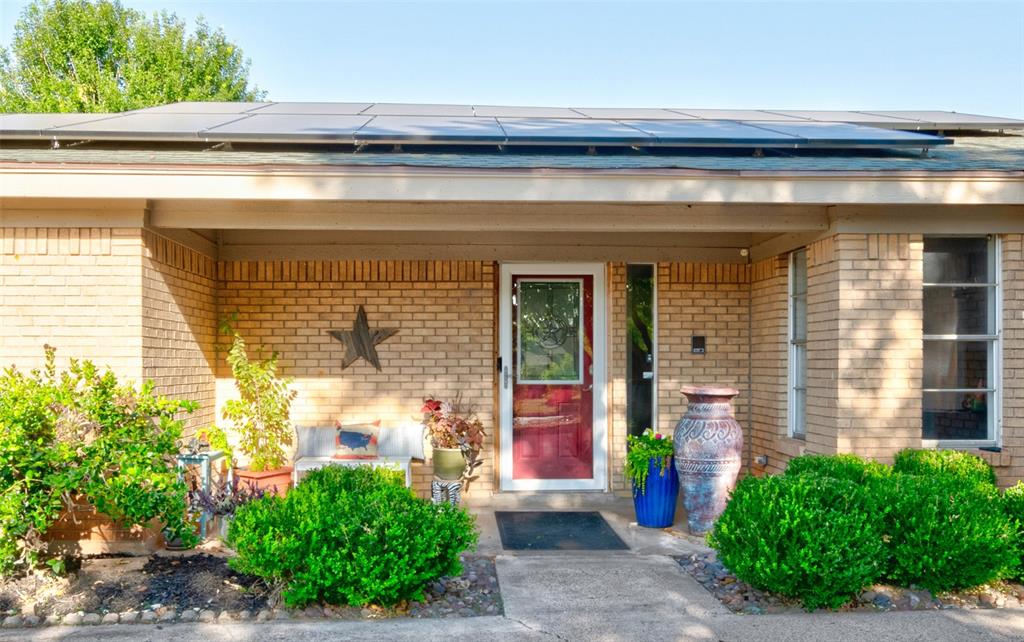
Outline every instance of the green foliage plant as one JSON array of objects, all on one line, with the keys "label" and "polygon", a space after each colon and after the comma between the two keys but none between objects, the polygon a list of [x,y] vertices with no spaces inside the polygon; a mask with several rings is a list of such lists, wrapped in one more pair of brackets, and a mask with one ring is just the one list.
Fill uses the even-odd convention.
[{"label": "green foliage plant", "polygon": [[387,606],[423,597],[423,588],[432,581],[461,572],[460,553],[475,545],[477,537],[473,518],[463,509],[446,504],[435,505],[417,497],[404,484],[403,473],[367,466],[328,466],[309,473],[286,497],[268,496],[240,507],[228,531],[228,542],[238,553],[228,564],[237,571],[255,575],[283,588],[283,600],[292,607],[315,602],[355,605],[379,604]]},{"label": "green foliage plant", "polygon": [[249,63],[238,46],[228,40],[222,29],[213,29],[199,18],[193,32],[174,13],[160,12],[149,17],[114,0],[35,0],[24,9],[15,25],[9,49],[0,49],[0,112],[117,112],[181,101],[249,101],[261,99],[266,93],[249,84]]},{"label": "green foliage plant", "polygon": [[994,486],[976,483],[975,477],[957,477],[942,473],[930,475],[893,475],[887,482],[878,504],[886,509],[875,512],[884,516],[889,558],[887,574],[890,580],[904,586],[915,584],[936,592],[974,587],[1009,575],[1019,563],[1014,527],[1009,516],[1000,509],[1000,499]]},{"label": "green foliage plant", "polygon": [[227,355],[227,361],[232,371],[240,398],[225,401],[222,413],[223,418],[230,421],[239,436],[239,448],[249,459],[249,469],[258,472],[281,468],[286,464],[287,448],[293,443],[294,431],[289,419],[291,403],[297,395],[296,391],[288,389],[292,379],[278,376],[277,365],[279,356],[276,352],[266,359],[250,359],[244,339],[236,332]]},{"label": "green foliage plant", "polygon": [[639,435],[630,435],[627,439],[628,448],[624,468],[625,476],[632,482],[634,494],[646,495],[646,484],[649,473],[651,459],[657,460],[661,477],[667,474],[672,462],[674,451],[672,436],[655,432],[652,428],[648,428]]},{"label": "green foliage plant", "polygon": [[882,575],[885,555],[880,520],[870,508],[865,489],[848,480],[814,475],[746,477],[737,486],[729,503],[709,536],[709,543],[717,550],[719,560],[739,578],[758,588],[801,600],[808,610],[839,607]]},{"label": "green foliage plant", "polygon": [[853,454],[840,454],[836,455],[804,455],[796,457],[789,461],[785,472],[785,476],[808,475],[815,475],[851,481],[858,484],[862,484],[869,480],[884,479],[893,473],[891,467],[876,461],[868,460]]},{"label": "green foliage plant", "polygon": [[962,451],[948,450],[904,449],[896,454],[893,466],[894,472],[915,475],[949,475],[973,482],[995,486],[996,482],[996,475],[991,465],[979,456]]},{"label": "green foliage plant", "polygon": [[191,544],[194,540],[193,527],[187,517],[185,485],[178,479],[174,463],[183,424],[179,416],[196,408],[193,402],[171,400],[155,395],[151,381],[139,388],[119,382],[111,371],[101,372],[91,362],[71,360],[67,370],[57,373],[54,348],[45,347],[45,367],[25,373],[12,367],[0,374],[0,576],[31,569],[45,559],[44,534],[71,504],[84,498],[101,513],[126,526],[145,525],[157,518],[168,534]]},{"label": "green foliage plant", "polygon": [[1024,481],[1019,481],[1016,485],[1005,490],[1002,497],[1004,512],[1013,525],[1015,534],[1015,546],[1017,551],[1018,563],[1015,573],[1011,576],[1024,583]]}]

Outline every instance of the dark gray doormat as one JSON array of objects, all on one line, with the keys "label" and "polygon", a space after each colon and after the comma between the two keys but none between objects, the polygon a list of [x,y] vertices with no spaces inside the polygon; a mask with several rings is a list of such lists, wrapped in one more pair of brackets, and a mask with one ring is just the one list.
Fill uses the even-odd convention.
[{"label": "dark gray doormat", "polygon": [[503,548],[507,550],[628,550],[628,546],[623,542],[599,513],[594,511],[566,512],[538,511],[496,511],[495,515]]}]

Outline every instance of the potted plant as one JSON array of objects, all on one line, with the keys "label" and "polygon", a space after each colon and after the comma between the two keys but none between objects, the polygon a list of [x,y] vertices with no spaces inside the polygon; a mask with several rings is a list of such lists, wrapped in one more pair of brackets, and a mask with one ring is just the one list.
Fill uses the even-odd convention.
[{"label": "potted plant", "polygon": [[637,521],[640,526],[652,528],[663,528],[671,526],[674,522],[679,487],[678,476],[673,464],[673,441],[671,436],[655,432],[649,427],[641,435],[628,437],[628,450],[625,463],[625,475],[631,481]]},{"label": "potted plant", "polygon": [[267,359],[250,360],[243,337],[235,331],[227,356],[240,398],[226,401],[222,412],[223,418],[232,422],[234,430],[238,433],[238,449],[247,457],[248,467],[236,469],[235,473],[241,482],[251,483],[262,489],[274,489],[283,496],[290,486],[292,467],[288,465],[286,448],[294,442],[294,430],[289,421],[290,405],[297,393],[289,388],[292,379],[279,377],[277,371],[278,354],[274,353]]},{"label": "potted plant", "polygon": [[433,452],[433,467],[435,476],[447,480],[458,480],[464,478],[471,478],[473,470],[482,463],[479,456],[485,434],[482,423],[475,415],[472,409],[463,404],[460,395],[453,400],[443,402],[430,397],[425,400],[421,409],[423,416],[423,423],[429,434]]}]

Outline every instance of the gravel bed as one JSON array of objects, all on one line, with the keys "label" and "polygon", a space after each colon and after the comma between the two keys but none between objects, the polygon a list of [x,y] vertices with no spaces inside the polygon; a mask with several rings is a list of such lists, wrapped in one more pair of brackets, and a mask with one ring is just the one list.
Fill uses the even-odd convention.
[{"label": "gravel bed", "polygon": [[228,622],[238,620],[271,620],[312,618],[369,619],[407,616],[421,618],[448,617],[466,617],[504,614],[493,556],[463,555],[463,575],[443,578],[426,588],[423,600],[388,608],[315,605],[302,609],[283,609],[276,593],[257,578],[231,571],[224,556],[197,553],[178,556],[155,555],[148,558],[97,558],[85,560],[80,570],[60,579],[40,573],[0,583],[0,628],[15,628],[59,625],[78,625],[195,622]]},{"label": "gravel bed", "polygon": [[[878,585],[870,587],[838,610],[845,611],[933,610],[959,608],[1024,608],[1024,585],[1003,582],[994,586],[982,587],[968,591],[946,593],[935,595],[925,589]],[[679,564],[731,611],[748,614],[803,612],[801,602],[757,589],[738,579],[717,560],[714,551],[675,558]]]}]

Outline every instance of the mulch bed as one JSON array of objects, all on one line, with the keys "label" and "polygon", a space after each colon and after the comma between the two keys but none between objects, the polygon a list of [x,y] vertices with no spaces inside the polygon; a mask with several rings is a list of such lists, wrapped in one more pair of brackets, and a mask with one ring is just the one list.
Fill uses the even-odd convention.
[{"label": "mulch bed", "polygon": [[[906,588],[884,585],[874,585],[838,610],[847,611],[933,610],[959,608],[1024,608],[1024,585],[1003,582],[992,586],[934,595],[926,589]],[[803,612],[800,602],[757,589],[738,579],[718,561],[714,551],[675,558],[681,566],[720,601],[733,612],[749,614]]]},{"label": "mulch bed", "polygon": [[85,559],[80,569],[61,578],[39,573],[0,583],[0,620],[5,628],[50,624],[111,623],[231,620],[238,619],[286,619],[298,617],[327,617],[354,619],[406,616],[417,617],[465,617],[503,614],[503,609],[493,556],[463,555],[464,573],[457,577],[446,577],[426,587],[424,600],[389,608],[371,606],[366,608],[316,605],[300,610],[284,609],[279,602],[279,595],[260,579],[230,570],[225,556],[196,553],[179,556],[155,555],[148,558],[102,557]]}]

